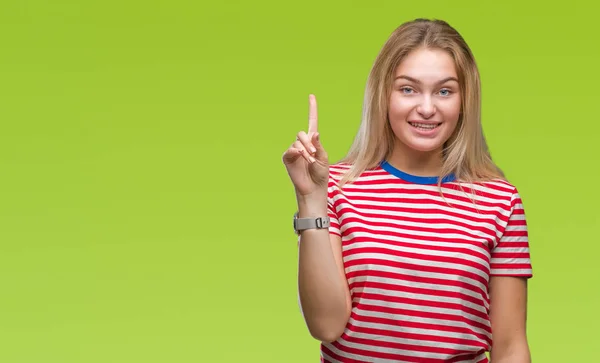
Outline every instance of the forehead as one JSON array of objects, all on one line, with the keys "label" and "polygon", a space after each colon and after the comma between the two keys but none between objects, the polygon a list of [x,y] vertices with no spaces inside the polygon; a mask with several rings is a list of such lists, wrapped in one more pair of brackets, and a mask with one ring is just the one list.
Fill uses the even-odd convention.
[{"label": "forehead", "polygon": [[456,67],[453,58],[446,52],[442,50],[432,49],[420,49],[409,53],[396,69],[395,76],[406,75],[420,80],[424,82],[435,82],[441,79],[449,77],[457,77]]}]

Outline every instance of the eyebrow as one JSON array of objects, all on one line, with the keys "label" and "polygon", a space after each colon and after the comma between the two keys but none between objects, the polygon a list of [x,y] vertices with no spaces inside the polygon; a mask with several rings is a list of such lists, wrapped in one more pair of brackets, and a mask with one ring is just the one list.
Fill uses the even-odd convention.
[{"label": "eyebrow", "polygon": [[[408,80],[417,84],[422,84],[422,82],[414,78],[405,75],[401,75],[397,77],[396,76],[395,80],[400,79],[404,79]],[[455,77],[447,77],[437,82],[436,84],[441,84],[445,83],[449,81],[455,81],[458,83],[459,83],[458,79]]]}]

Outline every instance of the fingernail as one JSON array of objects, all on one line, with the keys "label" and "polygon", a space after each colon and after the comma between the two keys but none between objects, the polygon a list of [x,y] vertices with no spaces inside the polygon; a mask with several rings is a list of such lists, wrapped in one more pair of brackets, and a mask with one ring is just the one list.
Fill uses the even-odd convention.
[{"label": "fingernail", "polygon": [[311,147],[310,150],[313,154],[316,153],[316,148],[315,147]]},{"label": "fingernail", "polygon": [[311,156],[312,157],[309,157],[310,162],[313,163],[317,160],[315,158]]}]

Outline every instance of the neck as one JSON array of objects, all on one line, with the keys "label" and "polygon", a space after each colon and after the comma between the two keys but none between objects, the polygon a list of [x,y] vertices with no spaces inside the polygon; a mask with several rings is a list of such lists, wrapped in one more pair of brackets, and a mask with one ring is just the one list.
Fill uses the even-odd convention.
[{"label": "neck", "polygon": [[442,154],[442,149],[426,152],[414,150],[407,147],[399,142],[397,142],[391,155],[387,160],[389,164],[402,171],[411,175],[428,177],[431,176],[438,176],[440,175],[443,163]]}]

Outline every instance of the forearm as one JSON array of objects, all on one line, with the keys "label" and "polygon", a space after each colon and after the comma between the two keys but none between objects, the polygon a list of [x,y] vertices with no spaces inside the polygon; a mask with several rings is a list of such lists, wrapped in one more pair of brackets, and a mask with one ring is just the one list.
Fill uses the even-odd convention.
[{"label": "forearm", "polygon": [[[348,289],[346,279],[341,273],[332,249],[329,233],[327,229],[303,231],[300,238],[298,276],[298,290],[301,307],[307,326],[312,336],[321,341],[333,341],[341,335],[347,322],[349,310],[348,303]],[[299,203],[299,217],[322,217],[327,215],[326,198],[323,203]]]},{"label": "forearm", "polygon": [[490,356],[490,363],[531,363],[531,357],[529,349],[527,343],[521,343],[523,344],[514,345],[510,347],[492,348]]},{"label": "forearm", "polygon": [[529,356],[521,355],[517,355],[515,356],[507,356],[499,358],[491,358],[490,363],[531,363],[531,360]]}]

